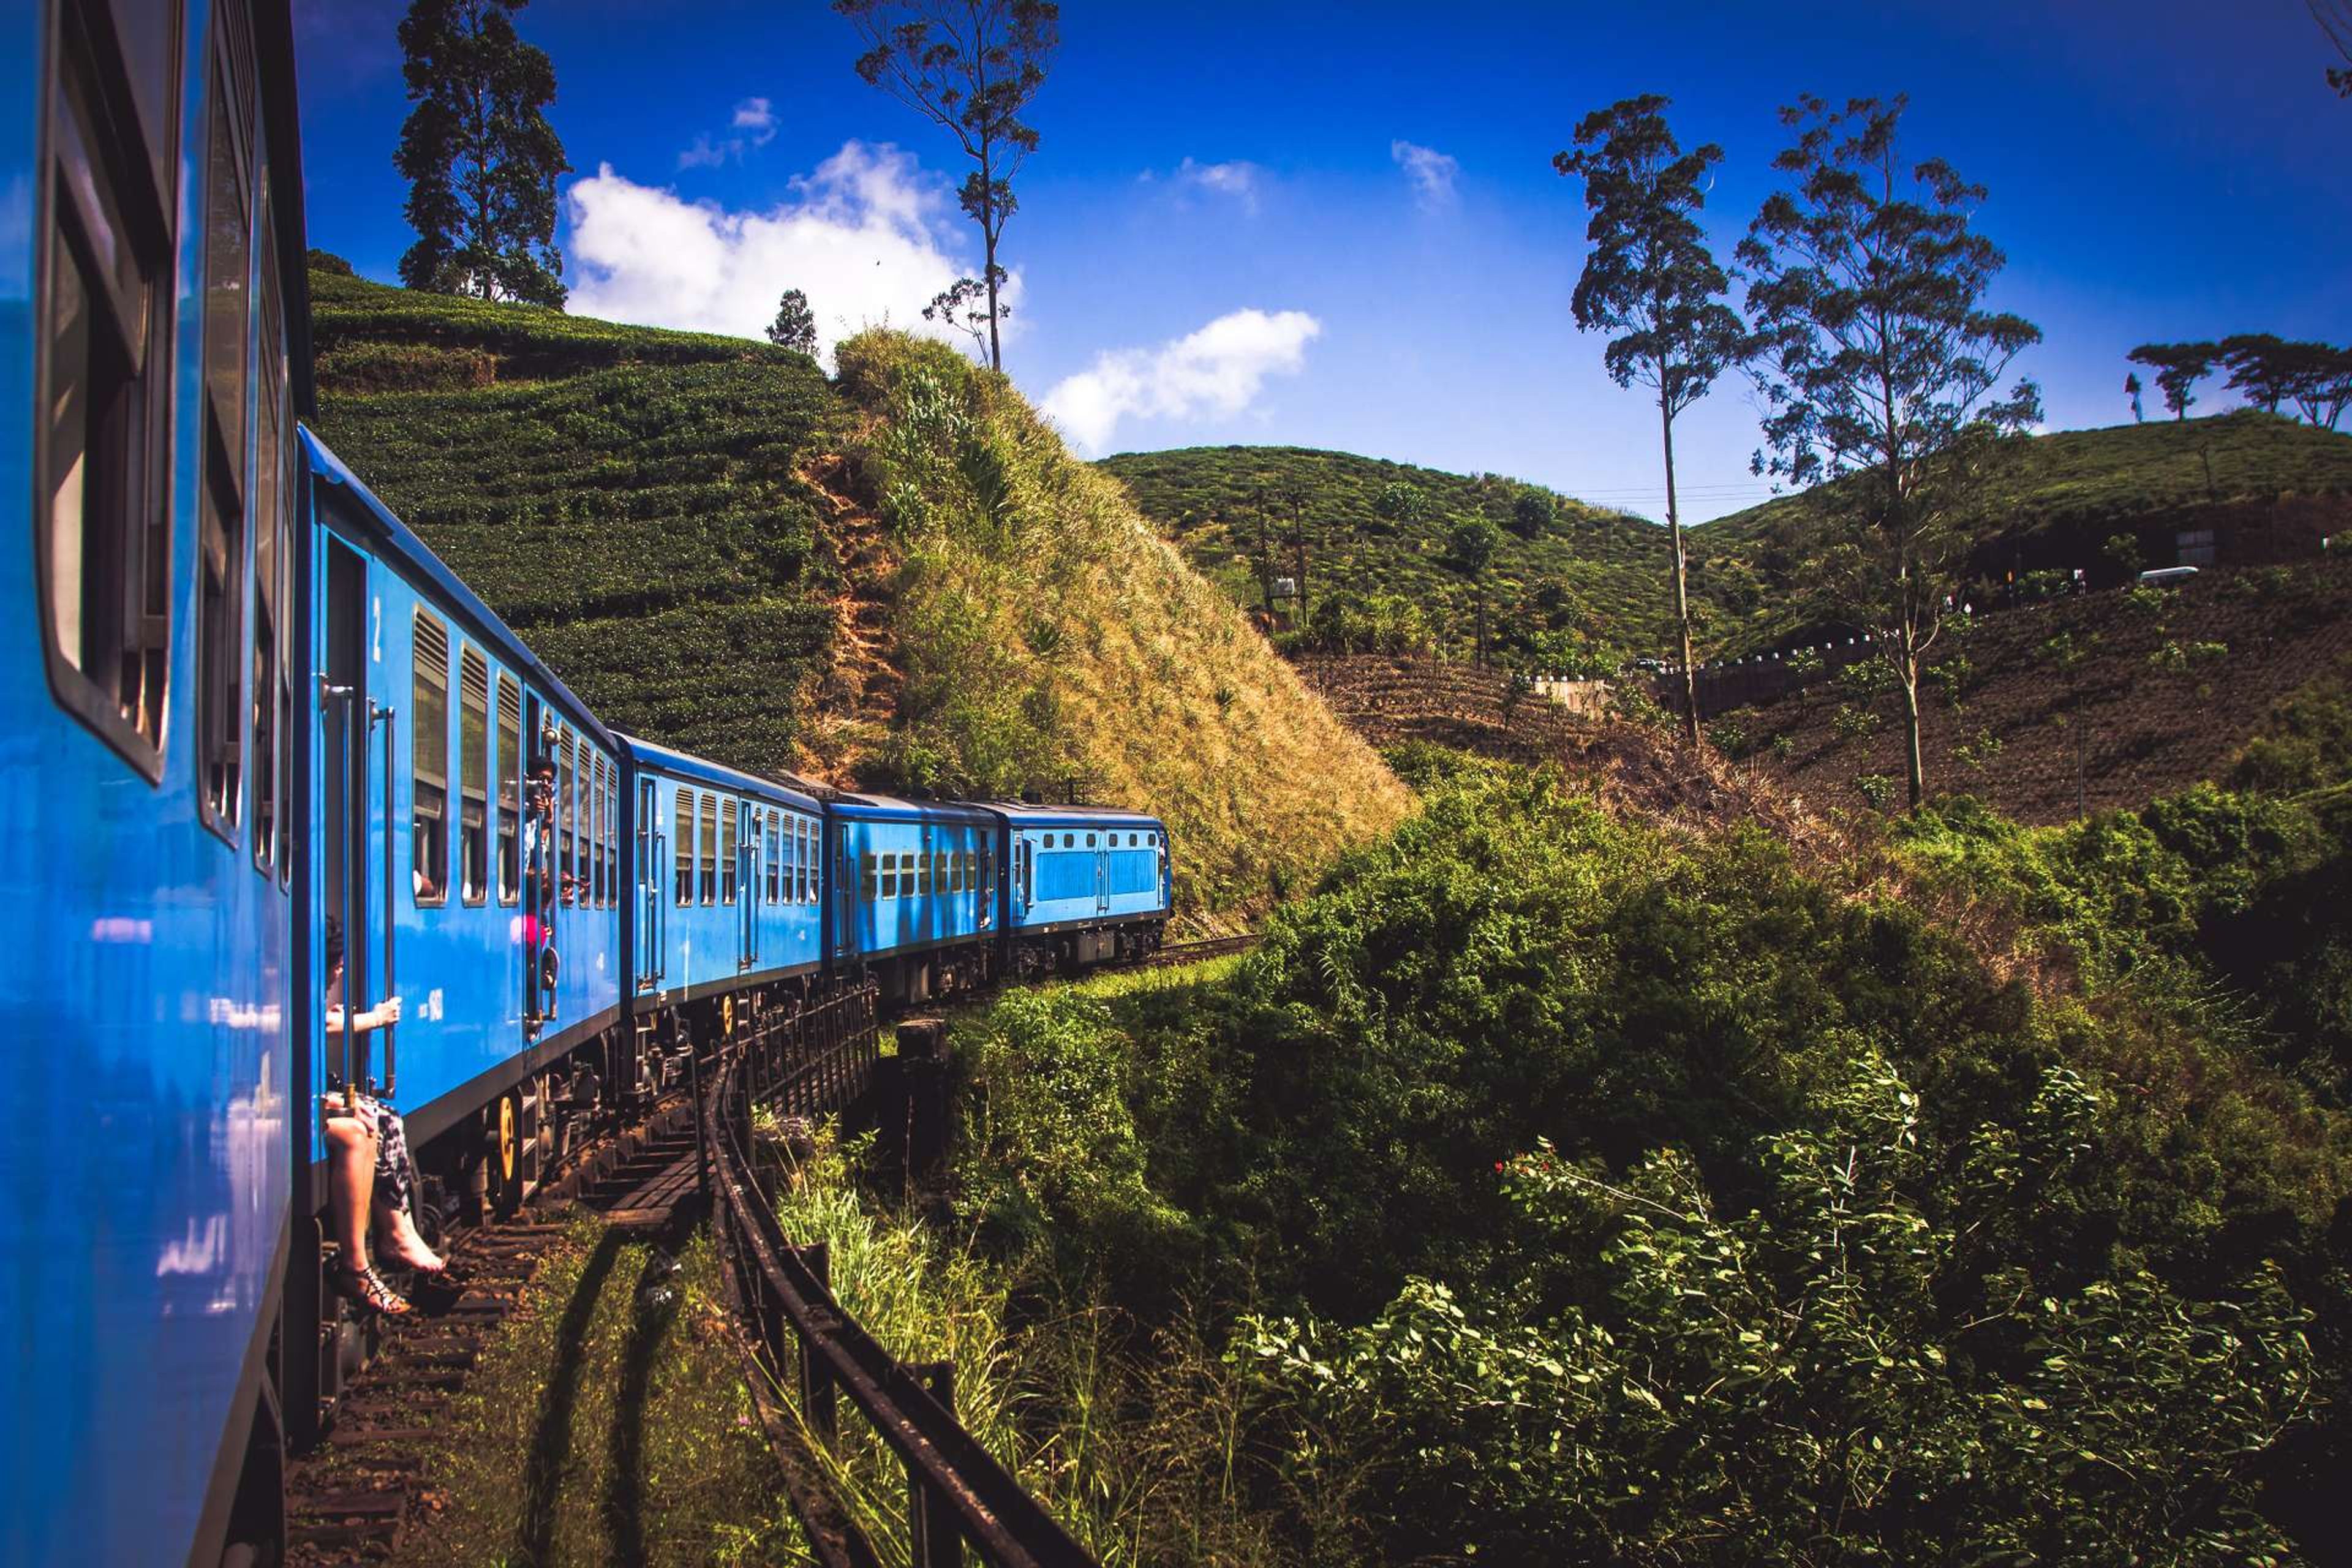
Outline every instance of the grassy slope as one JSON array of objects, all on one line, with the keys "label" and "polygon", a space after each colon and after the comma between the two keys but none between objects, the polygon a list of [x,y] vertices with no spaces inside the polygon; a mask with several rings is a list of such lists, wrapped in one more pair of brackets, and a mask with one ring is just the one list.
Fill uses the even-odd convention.
[{"label": "grassy slope", "polygon": [[[1022,520],[1006,531],[958,526],[964,487],[953,462],[922,476],[939,503],[919,519],[884,505],[880,459],[841,463],[907,423],[879,403],[862,411],[836,394],[807,358],[738,339],[669,332],[410,292],[313,272],[321,435],[393,508],[609,721],[754,770],[802,769],[876,784],[1006,795],[1084,777],[1092,798],[1155,809],[1175,830],[1181,899],[1193,912],[1248,911],[1404,816],[1410,797],[1362,742],[1340,727],[1229,604],[1137,517],[1118,488],[1074,461],[1015,395],[992,390],[982,419],[1014,468]],[[961,362],[932,353],[927,362],[961,387]]]},{"label": "grassy slope", "polygon": [[[1555,496],[1556,521],[1532,541],[1509,532],[1513,501],[1530,486],[1492,476],[1473,478],[1342,453],[1287,447],[1224,447],[1118,455],[1097,465],[1127,484],[1139,508],[1177,542],[1188,559],[1239,603],[1255,607],[1262,596],[1251,561],[1255,540],[1252,492],[1303,489],[1314,551],[1309,568],[1309,592],[1402,593],[1423,606],[1446,640],[1469,647],[1473,599],[1466,583],[1442,564],[1446,529],[1454,516],[1483,511],[1506,531],[1493,567],[1493,602],[1507,607],[1530,584],[1548,575],[1563,579],[1591,613],[1583,625],[1600,643],[1643,652],[1664,642],[1672,618],[1664,575],[1669,552],[1664,531],[1642,520]],[[1425,517],[1394,523],[1374,510],[1379,493],[1392,482],[1411,485],[1429,502]],[[1288,551],[1282,551],[1279,572],[1291,573]],[[1277,504],[1274,513],[1286,526],[1287,512]]]},{"label": "grassy slope", "polygon": [[[1279,447],[1233,447],[1116,455],[1099,466],[1127,483],[1142,510],[1240,604],[1257,605],[1260,592],[1249,563],[1251,492],[1297,485],[1310,492],[1308,514],[1320,542],[1313,570],[1321,585],[1407,594],[1467,646],[1470,600],[1466,586],[1440,563],[1447,518],[1479,509],[1504,523],[1520,484],[1453,475],[1344,454]],[[2352,495],[2352,437],[2243,410],[2217,417],[2057,433],[2032,441],[1995,501],[2020,538],[2054,529],[2095,530],[2096,541],[2136,521],[2200,504],[2305,495]],[[1643,521],[1563,500],[1555,528],[1531,542],[1507,534],[1495,565],[1494,602],[1509,607],[1537,578],[1556,574],[1574,587],[1597,643],[1623,654],[1664,653],[1671,633],[1664,531]],[[1693,594],[1704,645],[1724,654],[1768,646],[1798,619],[1791,594],[1828,497],[1810,491],[1736,513],[1692,531]],[[1373,500],[1383,486],[1401,479],[1421,489],[1433,504],[1427,521],[1396,526],[1374,514]]]},{"label": "grassy slope", "polygon": [[835,625],[811,489],[795,473],[836,405],[809,359],[740,340],[624,327],[541,310],[414,294],[345,277],[312,274],[321,435],[410,525],[609,721],[754,769],[787,767]]},{"label": "grassy slope", "polygon": [[1076,459],[1009,385],[935,344],[874,333],[843,346],[843,386],[871,419],[859,446],[859,487],[882,514],[903,556],[897,584],[898,643],[906,685],[892,741],[894,771],[955,793],[995,794],[1080,775],[1092,800],[1152,808],[1171,825],[1181,904],[1197,910],[1254,910],[1272,892],[1318,875],[1341,850],[1397,824],[1411,809],[1411,796],[1364,742],[1340,724],[1225,597],[1157,535],[1119,487]]}]

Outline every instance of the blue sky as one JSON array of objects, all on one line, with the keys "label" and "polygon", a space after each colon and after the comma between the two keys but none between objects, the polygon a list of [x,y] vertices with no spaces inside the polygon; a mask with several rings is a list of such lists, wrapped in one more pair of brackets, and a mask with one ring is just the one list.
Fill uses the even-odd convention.
[{"label": "blue sky", "polygon": [[[1945,157],[1991,192],[1979,222],[2011,258],[1993,302],[2035,320],[2047,338],[2020,366],[2041,382],[2053,428],[2119,422],[2125,353],[2135,342],[2257,331],[2352,342],[2352,109],[2325,87],[2326,44],[2301,0],[1984,0],[1966,7],[1890,0],[1759,5],[1459,6],[1331,5],[1070,4],[1059,58],[1030,115],[1045,140],[1024,176],[1004,250],[1019,288],[1005,368],[1088,453],[1236,441],[1328,447],[1461,471],[1493,470],[1662,516],[1654,408],[1604,377],[1599,339],[1576,332],[1567,307],[1584,247],[1580,190],[1549,166],[1585,110],[1643,90],[1667,93],[1684,142],[1720,142],[1727,156],[1705,218],[1725,258],[1770,185],[1778,105],[1808,89],[1830,97],[1908,91],[1908,150]],[[560,91],[551,117],[572,160],[560,237],[576,309],[659,324],[755,332],[784,287],[805,288],[827,340],[872,321],[910,326],[941,282],[977,267],[976,232],[948,195],[963,172],[946,136],[854,76],[856,37],[817,0],[538,0],[519,26],[553,58]],[[311,241],[389,280],[410,237],[391,160],[405,107],[394,31],[404,0],[297,0]],[[1686,517],[1701,520],[1761,499],[1751,394],[1734,374],[1675,428]],[[2228,401],[2210,384],[2200,413]]]}]

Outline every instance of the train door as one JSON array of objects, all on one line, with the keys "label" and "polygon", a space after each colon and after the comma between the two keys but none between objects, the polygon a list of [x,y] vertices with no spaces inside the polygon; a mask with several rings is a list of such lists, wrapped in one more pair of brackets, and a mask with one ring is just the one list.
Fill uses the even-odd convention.
[{"label": "train door", "polygon": [[748,971],[756,965],[759,954],[758,889],[759,885],[761,818],[759,809],[738,798],[728,803],[736,816],[735,844],[737,905],[739,930],[739,971]]},{"label": "train door", "polygon": [[555,920],[558,903],[556,830],[560,762],[556,734],[537,694],[525,697],[525,733],[531,738],[523,832],[521,1024],[524,1043],[537,1039],[553,1013],[557,954]]},{"label": "train door", "polygon": [[[372,787],[377,773],[370,766],[379,706],[369,681],[371,656],[380,636],[380,608],[369,593],[367,559],[330,532],[326,539],[319,725],[322,805],[318,844],[322,911],[341,939],[343,971],[338,985],[322,963],[321,981],[328,985],[327,1005],[355,1011],[372,1005],[381,972],[375,957],[381,932],[373,909],[371,868],[390,826]],[[323,1089],[363,1090],[373,1080],[369,1035],[322,1029],[314,1058],[321,1065],[312,1080]]]},{"label": "train door", "polygon": [[637,806],[638,920],[636,927],[637,987],[641,990],[653,990],[663,976],[667,903],[662,895],[667,868],[667,836],[664,830],[658,785],[652,777],[640,777]]},{"label": "train door", "polygon": [[[1093,855],[1096,888],[1097,911],[1098,916],[1108,913],[1109,906],[1109,882],[1108,870],[1111,856],[1107,847]],[[1097,842],[1096,835],[1088,834],[1089,844]]]}]

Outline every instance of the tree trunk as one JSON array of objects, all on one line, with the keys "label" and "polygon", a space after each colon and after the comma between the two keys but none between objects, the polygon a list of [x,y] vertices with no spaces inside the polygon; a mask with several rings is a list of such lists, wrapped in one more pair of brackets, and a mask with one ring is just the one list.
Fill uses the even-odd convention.
[{"label": "tree trunk", "polygon": [[1917,694],[1919,674],[1917,656],[1907,653],[1903,656],[1901,671],[1906,704],[1909,806],[1916,812],[1924,803],[1925,784],[1920,714]]},{"label": "tree trunk", "polygon": [[1663,391],[1660,399],[1668,518],[1672,545],[1675,601],[1680,641],[1685,734],[1687,742],[1695,747],[1699,742],[1699,724],[1686,582],[1686,569],[1683,532],[1679,524],[1672,438],[1672,415]]},{"label": "tree trunk", "polygon": [[1002,365],[998,322],[999,317],[998,272],[996,261],[999,226],[995,217],[993,204],[992,165],[989,143],[983,139],[981,161],[981,174],[983,184],[982,221],[984,246],[984,280],[988,300],[990,367],[1001,373]]}]

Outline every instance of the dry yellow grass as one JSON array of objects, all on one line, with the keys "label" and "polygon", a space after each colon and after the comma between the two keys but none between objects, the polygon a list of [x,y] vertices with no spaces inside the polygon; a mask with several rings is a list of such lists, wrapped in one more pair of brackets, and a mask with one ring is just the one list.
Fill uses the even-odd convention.
[{"label": "dry yellow grass", "polygon": [[904,550],[891,588],[903,681],[887,756],[891,769],[920,784],[982,794],[1054,789],[1075,774],[1091,800],[1151,811],[1168,822],[1176,853],[1180,909],[1204,930],[1234,923],[1319,875],[1344,849],[1389,831],[1412,810],[1413,796],[1362,739],[1340,722],[1226,597],[1192,570],[1141,515],[1121,484],[1072,458],[1059,437],[1003,379],[979,372],[939,345],[871,333],[845,345],[843,388],[872,416],[859,454],[857,480]]}]

